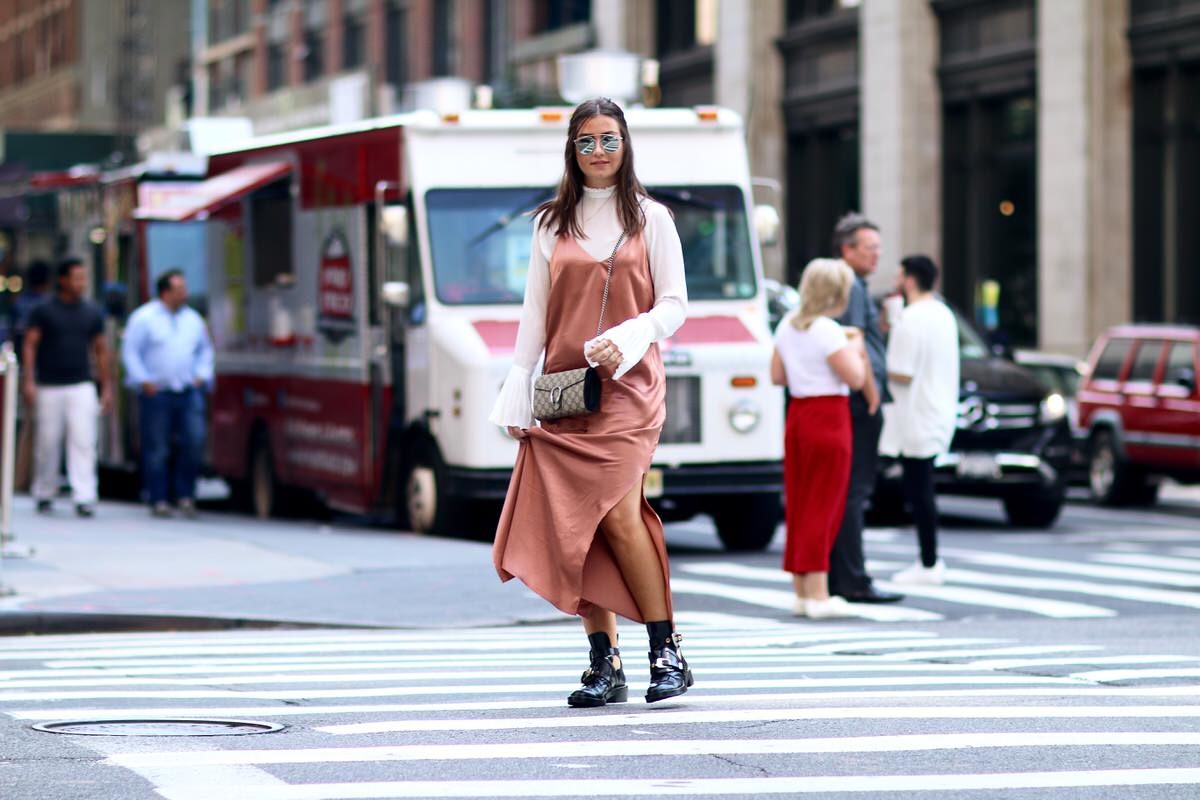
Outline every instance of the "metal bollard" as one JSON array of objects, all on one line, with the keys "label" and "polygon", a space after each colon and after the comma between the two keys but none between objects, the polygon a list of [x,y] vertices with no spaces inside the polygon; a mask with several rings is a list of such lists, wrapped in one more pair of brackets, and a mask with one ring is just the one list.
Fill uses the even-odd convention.
[{"label": "metal bollard", "polygon": [[12,538],[12,515],[16,438],[15,434],[19,379],[19,367],[11,342],[6,342],[0,349],[0,377],[3,383],[2,406],[0,413],[0,595],[4,594],[2,569],[4,544]]}]

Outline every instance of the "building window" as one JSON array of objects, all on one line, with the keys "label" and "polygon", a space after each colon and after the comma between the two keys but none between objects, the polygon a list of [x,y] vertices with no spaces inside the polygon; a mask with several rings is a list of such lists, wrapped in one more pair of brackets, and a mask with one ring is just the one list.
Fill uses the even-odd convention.
[{"label": "building window", "polygon": [[455,35],[455,22],[454,3],[450,0],[434,0],[432,24],[432,77],[443,77],[455,74],[457,43]]},{"label": "building window", "polygon": [[841,11],[857,8],[860,4],[860,0],[787,0],[786,13],[788,24],[796,24],[826,17]]},{"label": "building window", "polygon": [[849,211],[860,208],[859,138],[857,120],[833,127],[825,127],[795,132],[789,137],[787,158],[788,180],[788,235],[787,282],[792,285],[796,284],[805,265],[813,258],[831,255],[832,230],[838,218]]},{"label": "building window", "polygon": [[407,79],[407,59],[406,34],[407,28],[405,11],[402,7],[392,4],[387,7],[386,18],[386,43],[385,70],[387,83],[395,87],[402,87]]},{"label": "building window", "polygon": [[591,0],[535,0],[533,10],[533,29],[535,33],[541,33],[558,30],[570,26],[589,22],[591,15]]},{"label": "building window", "polygon": [[323,74],[324,64],[324,35],[321,30],[309,29],[304,33],[304,46],[303,75],[305,83],[317,80]]},{"label": "building window", "polygon": [[286,54],[286,45],[282,43],[274,43],[267,46],[267,91],[272,91],[282,88],[287,83]]},{"label": "building window", "polygon": [[344,19],[343,30],[343,69],[352,70],[361,67],[365,61],[365,53],[366,45],[364,20],[360,17],[354,16],[348,16]]},{"label": "building window", "polygon": [[717,33],[717,0],[657,0],[656,19],[658,53],[660,57],[691,50],[697,47],[710,45],[715,42]]}]

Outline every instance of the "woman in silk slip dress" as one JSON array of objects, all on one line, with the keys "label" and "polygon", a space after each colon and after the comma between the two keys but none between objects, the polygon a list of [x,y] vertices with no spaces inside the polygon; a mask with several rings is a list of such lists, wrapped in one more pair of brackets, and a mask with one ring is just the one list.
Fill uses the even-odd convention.
[{"label": "woman in silk slip dress", "polygon": [[[669,210],[648,197],[634,172],[632,144],[622,109],[609,99],[584,101],[572,114],[565,146],[565,169],[555,197],[537,209],[524,305],[511,369],[489,419],[520,441],[517,459],[495,539],[494,562],[502,581],[516,577],[563,612],[581,617],[590,647],[590,664],[567,704],[574,707],[593,707],[627,700],[628,692],[618,646],[616,615],[647,624],[651,679],[645,700],[652,702],[683,694],[693,682],[673,625],[668,563],[661,520],[645,499],[642,488],[665,419],[665,373],[657,342],[671,336],[685,320],[687,298],[681,244]],[[596,413],[532,424],[531,373],[543,352],[545,374],[594,365],[602,378],[602,404]],[[609,255],[614,254],[603,332],[596,336]]]}]

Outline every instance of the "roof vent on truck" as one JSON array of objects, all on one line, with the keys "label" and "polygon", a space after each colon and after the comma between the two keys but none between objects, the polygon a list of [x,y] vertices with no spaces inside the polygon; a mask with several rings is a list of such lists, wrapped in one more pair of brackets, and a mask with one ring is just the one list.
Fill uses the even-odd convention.
[{"label": "roof vent on truck", "polygon": [[620,104],[626,105],[640,98],[642,83],[641,61],[638,55],[618,50],[597,50],[559,56],[559,90],[562,97],[574,105],[595,97],[608,97]]}]

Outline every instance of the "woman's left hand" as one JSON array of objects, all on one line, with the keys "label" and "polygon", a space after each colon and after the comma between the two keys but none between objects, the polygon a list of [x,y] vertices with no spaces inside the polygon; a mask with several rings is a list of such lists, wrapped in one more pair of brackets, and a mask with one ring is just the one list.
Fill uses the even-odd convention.
[{"label": "woman's left hand", "polygon": [[623,359],[623,355],[617,347],[611,340],[603,339],[598,342],[589,350],[585,354],[587,358],[601,366],[607,366],[615,368],[620,365]]}]

